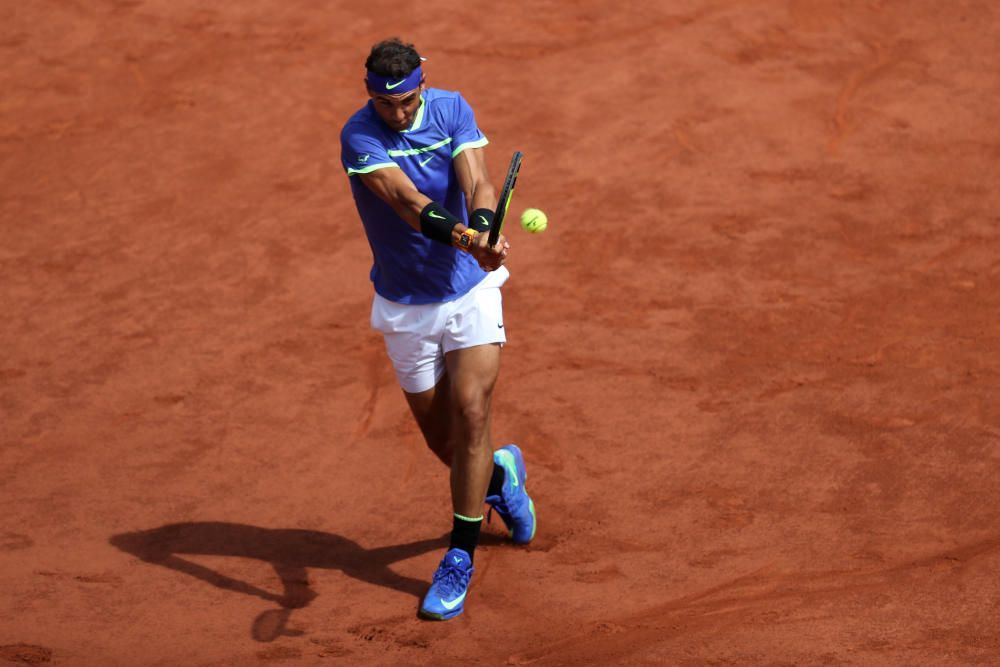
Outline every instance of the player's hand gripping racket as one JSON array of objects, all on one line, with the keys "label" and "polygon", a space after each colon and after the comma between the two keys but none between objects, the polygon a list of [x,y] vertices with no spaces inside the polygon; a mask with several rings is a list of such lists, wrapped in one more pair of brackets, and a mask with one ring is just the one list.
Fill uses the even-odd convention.
[{"label": "player's hand gripping racket", "polygon": [[488,244],[491,248],[495,246],[498,240],[503,222],[510,204],[520,167],[523,155],[521,151],[515,151],[512,157],[510,165],[498,199],[497,206],[493,221],[490,227],[488,239]]}]

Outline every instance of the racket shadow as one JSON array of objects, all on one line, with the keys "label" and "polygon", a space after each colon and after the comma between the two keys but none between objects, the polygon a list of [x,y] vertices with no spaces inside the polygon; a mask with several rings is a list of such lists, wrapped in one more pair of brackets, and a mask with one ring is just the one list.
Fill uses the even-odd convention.
[{"label": "racket shadow", "polygon": [[[390,564],[448,546],[448,535],[401,544],[367,549],[344,537],[320,531],[293,529],[272,529],[242,524],[219,522],[191,522],[165,525],[157,528],[114,535],[109,540],[111,545],[146,562],[169,568],[199,579],[219,588],[257,597],[279,606],[260,614],[252,626],[252,636],[259,641],[271,641],[280,636],[302,634],[286,628],[292,610],[305,607],[318,595],[310,588],[307,570],[311,568],[334,569],[358,580],[421,597],[430,583],[401,575],[390,569]],[[212,555],[254,559],[270,563],[280,579],[283,591],[276,593],[229,576],[185,558],[202,555]]]}]

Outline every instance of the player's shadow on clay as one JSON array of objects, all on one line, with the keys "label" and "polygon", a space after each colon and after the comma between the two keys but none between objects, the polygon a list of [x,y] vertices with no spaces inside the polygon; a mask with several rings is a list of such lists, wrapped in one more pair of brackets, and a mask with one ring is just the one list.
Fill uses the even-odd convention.
[{"label": "player's shadow on clay", "polygon": [[[280,608],[262,612],[253,623],[252,634],[257,641],[272,641],[280,636],[302,634],[286,628],[292,610],[305,607],[318,595],[309,586],[307,568],[335,569],[362,581],[394,589],[418,597],[424,594],[430,582],[399,575],[389,568],[390,564],[447,546],[447,535],[404,544],[367,549],[344,537],[319,531],[291,529],[270,529],[238,524],[217,522],[192,522],[166,525],[159,528],[116,535],[109,540],[112,545],[143,560],[187,574],[220,588],[258,597],[278,604]],[[181,556],[215,555],[256,559],[269,563],[278,575],[284,590],[277,594],[231,577],[186,559]]]}]

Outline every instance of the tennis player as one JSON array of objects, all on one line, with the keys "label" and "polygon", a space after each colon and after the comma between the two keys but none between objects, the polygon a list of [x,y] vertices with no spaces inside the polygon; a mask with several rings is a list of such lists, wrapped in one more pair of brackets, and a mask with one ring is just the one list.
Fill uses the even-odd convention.
[{"label": "tennis player", "polygon": [[494,247],[488,246],[486,232],[493,220],[497,194],[487,172],[483,151],[488,142],[478,127],[472,110],[461,94],[427,87],[420,56],[413,46],[394,38],[375,44],[367,60],[365,85],[370,100],[347,121],[341,133],[341,158],[375,260],[370,275],[375,291],[370,324],[383,335],[387,352],[412,413],[430,449],[450,470],[453,523],[450,546],[440,563],[419,611],[426,617],[445,621],[463,612],[483,517],[484,501],[501,517],[516,544],[530,543],[536,531],[535,505],[525,490],[526,470],[520,449],[511,443],[494,451],[491,438],[491,398],[498,375],[501,347],[506,342],[500,289],[510,274],[504,264],[511,247],[502,235]]}]

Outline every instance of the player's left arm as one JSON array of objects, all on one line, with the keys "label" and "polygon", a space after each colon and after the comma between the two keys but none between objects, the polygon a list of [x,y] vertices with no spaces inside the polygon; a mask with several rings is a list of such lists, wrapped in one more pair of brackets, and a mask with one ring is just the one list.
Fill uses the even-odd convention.
[{"label": "player's left arm", "polygon": [[466,205],[470,214],[477,209],[485,209],[494,210],[496,203],[496,190],[489,176],[483,148],[467,148],[458,154],[454,159],[453,165],[460,186],[465,196]]},{"label": "player's left arm", "polygon": [[496,248],[491,248],[487,245],[488,235],[486,231],[492,223],[497,201],[496,189],[489,178],[483,148],[467,148],[454,157],[453,166],[461,188],[465,196],[466,204],[469,211],[469,227],[481,232],[476,241],[476,251],[486,255],[495,254],[501,265],[505,259],[510,247],[506,239],[502,237]]}]

